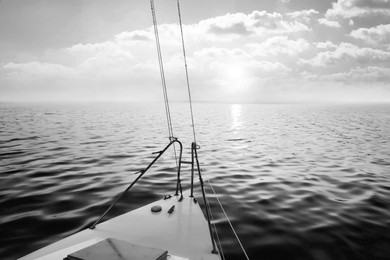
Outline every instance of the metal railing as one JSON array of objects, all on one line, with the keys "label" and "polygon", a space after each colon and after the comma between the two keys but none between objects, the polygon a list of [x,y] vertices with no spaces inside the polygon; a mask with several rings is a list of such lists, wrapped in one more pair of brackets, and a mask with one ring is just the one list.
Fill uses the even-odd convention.
[{"label": "metal railing", "polygon": [[204,183],[202,177],[197,153],[197,149],[200,147],[194,142],[192,143],[191,148],[191,160],[190,162],[182,160],[182,155],[183,147],[181,142],[176,138],[171,138],[170,142],[163,150],[153,153],[153,154],[157,153],[158,154],[148,166],[144,169],[140,171],[140,175],[122,192],[118,195],[115,198],[109,207],[94,223],[89,229],[94,229],[102,220],[107,214],[117,203],[123,196],[127,192],[134,186],[153,165],[166,151],[169,147],[175,143],[178,143],[180,148],[179,157],[179,162],[177,166],[177,171],[176,190],[175,195],[182,195],[182,189],[180,176],[181,172],[181,164],[191,164],[191,186],[190,197],[194,197],[193,193],[194,185],[195,163],[197,169],[204,205],[205,203],[205,209],[212,245],[212,254],[218,254],[213,236],[211,225],[210,215],[207,198],[205,194]]},{"label": "metal railing", "polygon": [[[152,166],[166,151],[171,145],[175,143],[175,142],[179,144],[180,148],[179,159],[179,163],[181,160],[183,147],[181,142],[175,138],[170,141],[170,143],[161,151],[159,151],[152,154],[158,153],[158,154],[148,166],[144,169],[140,171],[140,175],[121,193],[116,197],[109,207],[90,228],[90,229],[94,229],[96,226],[106,215],[116,204],[123,196],[123,195],[131,189],[143,176]],[[179,195],[178,194],[180,188],[180,192],[182,195],[182,187],[181,189],[180,175],[181,167],[180,162],[178,166],[177,177],[176,191],[175,195]]]}]

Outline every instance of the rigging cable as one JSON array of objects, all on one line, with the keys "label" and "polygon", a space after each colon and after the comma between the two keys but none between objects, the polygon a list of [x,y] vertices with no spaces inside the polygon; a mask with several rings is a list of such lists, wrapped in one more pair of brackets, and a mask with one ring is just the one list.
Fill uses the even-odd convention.
[{"label": "rigging cable", "polygon": [[[184,40],[182,24],[180,6],[180,0],[177,0],[177,4],[179,20],[181,35],[183,53],[185,69],[187,85],[189,99],[190,111],[191,113],[192,127],[194,139],[195,145],[196,143],[196,137],[194,119],[193,115],[192,100],[190,86],[189,82],[188,69],[186,55]],[[225,216],[243,252],[247,260],[249,260],[249,258],[237,234],[222,205],[209,179],[207,177],[207,180]],[[224,259],[222,248],[216,228],[215,223],[214,225],[215,229],[219,243],[221,252],[222,252],[222,256]],[[206,205],[206,207],[209,207],[211,213],[210,205]]]},{"label": "rigging cable", "polygon": [[220,206],[223,213],[235,236],[245,256],[247,260],[250,260],[247,254],[245,249],[242,244],[229,218],[218,197],[218,196],[215,191],[209,179],[210,178],[206,178],[207,182],[208,182],[211,189],[214,194],[217,201]]},{"label": "rigging cable", "polygon": [[196,137],[194,119],[193,115],[192,100],[190,86],[188,72],[186,54],[184,40],[183,32],[181,15],[180,6],[179,0],[177,0],[177,4],[179,20],[181,34],[182,46],[184,61],[186,77],[187,86],[189,99],[189,103],[191,115],[192,128],[193,132],[194,141],[196,144]]},{"label": "rigging cable", "polygon": [[161,81],[162,85],[164,99],[166,114],[168,128],[169,138],[173,138],[173,130],[171,117],[167,92],[163,62],[161,51],[157,22],[155,11],[154,2],[154,0],[150,0],[153,20],[154,29],[156,44],[158,57],[160,72]]},{"label": "rigging cable", "polygon": [[[220,239],[218,231],[216,225],[214,217],[212,213],[211,206],[209,202],[208,205],[207,205],[209,209],[210,214],[212,222],[213,222],[214,231],[216,235],[217,240],[217,244],[220,251],[220,255],[222,259],[223,260],[225,260],[224,253]],[[208,196],[206,192],[205,190],[206,196]]]},{"label": "rigging cable", "polygon": [[[154,0],[150,0],[153,19],[154,30],[156,41],[157,50],[160,70],[160,73],[162,84],[164,98],[166,113],[168,127],[169,137],[171,141],[175,139],[173,134],[173,130],[171,118],[168,98],[162,57],[158,31],[157,21],[155,13]],[[191,92],[190,88],[187,63],[182,24],[180,6],[179,0],[177,0],[178,13],[179,19],[180,28],[183,53],[185,69],[187,86],[191,116],[192,128],[193,132],[194,142],[196,145],[196,137],[194,120],[193,113]],[[240,240],[219,199],[209,179],[207,178],[208,183],[214,194],[236,238],[242,250],[245,255],[247,260],[250,260]],[[177,165],[176,150],[175,155],[176,163]],[[205,206],[210,207],[210,204]]]},{"label": "rigging cable", "polygon": [[[171,117],[169,103],[166,84],[165,77],[163,62],[159,38],[158,28],[155,10],[154,4],[154,0],[150,0],[152,16],[156,43],[160,72],[161,81],[162,85],[164,100],[166,115],[167,122],[168,128],[169,140],[172,141],[177,138],[174,137],[174,136]],[[178,160],[177,158],[175,145],[173,145],[175,161],[176,163],[176,167],[178,167]]]}]

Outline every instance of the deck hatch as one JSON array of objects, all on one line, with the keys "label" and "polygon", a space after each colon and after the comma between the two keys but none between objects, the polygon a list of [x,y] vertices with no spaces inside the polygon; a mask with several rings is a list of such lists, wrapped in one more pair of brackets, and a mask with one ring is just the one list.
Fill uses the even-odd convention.
[{"label": "deck hatch", "polygon": [[109,238],[104,240],[85,248],[75,252],[67,256],[64,260],[130,260],[166,260],[168,252],[167,250],[158,249],[134,244],[127,242],[111,238]]}]

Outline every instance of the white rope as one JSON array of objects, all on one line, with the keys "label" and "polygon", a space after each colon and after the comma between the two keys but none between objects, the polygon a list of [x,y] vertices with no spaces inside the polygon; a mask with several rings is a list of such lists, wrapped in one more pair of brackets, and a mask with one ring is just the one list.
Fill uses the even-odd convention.
[{"label": "white rope", "polygon": [[250,260],[247,254],[245,249],[242,244],[231,222],[222,205],[222,204],[219,199],[218,196],[215,191],[209,179],[207,177],[207,181],[215,196],[217,201],[221,208],[224,215],[232,230],[245,256],[247,260]]}]

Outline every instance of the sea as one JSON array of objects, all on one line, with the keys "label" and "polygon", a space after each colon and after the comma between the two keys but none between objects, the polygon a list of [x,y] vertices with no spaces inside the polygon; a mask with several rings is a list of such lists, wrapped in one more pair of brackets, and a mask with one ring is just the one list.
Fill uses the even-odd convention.
[{"label": "sea", "polygon": [[[247,104],[193,103],[196,140],[201,170],[218,234],[225,259],[246,259],[244,250],[250,259],[273,260],[390,260],[390,104]],[[103,213],[115,196],[124,190],[153,159],[169,142],[167,120],[163,103],[91,103],[0,103],[0,259],[15,259],[88,227]],[[106,217],[110,218],[147,204],[175,192],[176,163],[173,149],[169,149],[133,188],[119,202]],[[171,118],[174,134],[184,145],[183,160],[190,160],[193,131],[188,103],[171,103]],[[190,165],[184,165],[182,170],[183,188],[188,190],[190,183]],[[195,195],[200,198],[200,185],[196,178]],[[230,226],[229,220],[241,243],[241,247]],[[218,199],[226,214],[221,210]]]}]

